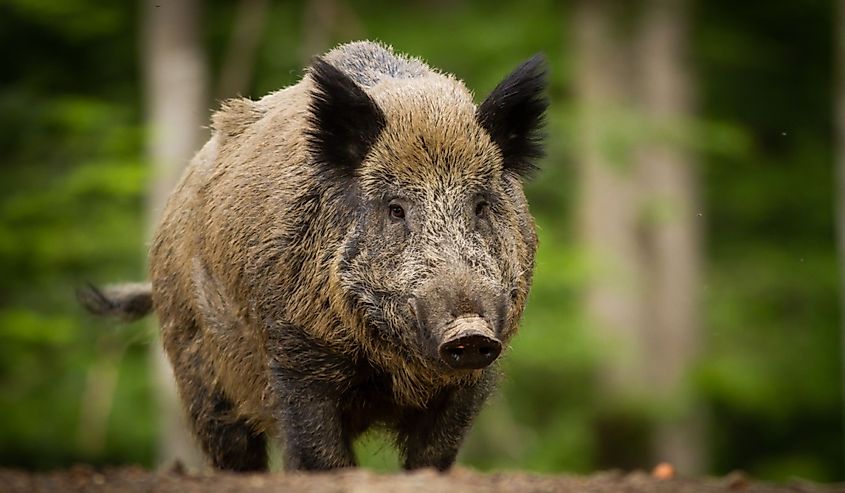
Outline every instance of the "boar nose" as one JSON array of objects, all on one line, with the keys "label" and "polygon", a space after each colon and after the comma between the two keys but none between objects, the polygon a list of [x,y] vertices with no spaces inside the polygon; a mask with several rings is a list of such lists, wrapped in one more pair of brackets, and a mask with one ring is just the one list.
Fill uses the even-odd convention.
[{"label": "boar nose", "polygon": [[457,369],[479,369],[489,366],[501,353],[502,343],[497,339],[487,323],[478,316],[471,317],[460,317],[446,328],[443,335],[443,341],[439,346],[438,351],[442,361],[452,368]]}]

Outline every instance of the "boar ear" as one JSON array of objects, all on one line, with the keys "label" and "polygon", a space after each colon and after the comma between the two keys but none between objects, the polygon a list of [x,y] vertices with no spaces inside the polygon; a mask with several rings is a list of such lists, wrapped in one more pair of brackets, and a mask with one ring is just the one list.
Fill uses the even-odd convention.
[{"label": "boar ear", "polygon": [[306,132],[309,149],[319,165],[325,170],[345,176],[352,176],[367,154],[385,125],[385,116],[374,100],[348,76],[337,68],[318,57],[310,67],[309,74],[314,83],[314,88],[310,95],[310,107],[309,128]]},{"label": "boar ear", "polygon": [[542,54],[537,54],[519,66],[499,84],[477,109],[476,117],[480,125],[486,130],[502,152],[505,169],[514,173],[523,178],[529,178],[536,169],[535,161],[544,155],[542,129],[548,102],[544,94],[546,85],[545,60]]}]

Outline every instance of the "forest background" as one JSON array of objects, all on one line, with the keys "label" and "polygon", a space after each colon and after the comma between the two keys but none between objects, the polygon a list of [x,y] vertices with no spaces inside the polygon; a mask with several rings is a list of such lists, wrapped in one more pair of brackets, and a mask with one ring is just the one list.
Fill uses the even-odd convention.
[{"label": "forest background", "polygon": [[[91,318],[76,305],[74,290],[85,283],[144,279],[147,235],[180,169],[206,136],[209,114],[223,99],[239,95],[256,98],[297,81],[312,57],[343,41],[366,38],[384,41],[464,80],[481,100],[516,64],[538,51],[546,54],[550,69],[548,155],[527,190],[541,240],[534,285],[522,328],[503,364],[506,377],[470,435],[459,462],[478,468],[586,472],[609,467],[636,468],[668,460],[685,473],[723,473],[739,468],[766,479],[805,478],[824,481],[845,479],[841,315],[843,298],[839,203],[845,191],[839,167],[845,158],[845,85],[837,75],[845,64],[845,7],[827,0],[740,2],[723,0],[557,1],[416,0],[411,2],[219,0],[100,1],[96,0],[1,0],[0,5],[0,397],[0,465],[41,469],[78,463],[155,465],[177,458],[199,464],[181,427],[151,320],[124,326]],[[357,446],[365,467],[395,469],[396,459],[384,436],[374,435]]]}]

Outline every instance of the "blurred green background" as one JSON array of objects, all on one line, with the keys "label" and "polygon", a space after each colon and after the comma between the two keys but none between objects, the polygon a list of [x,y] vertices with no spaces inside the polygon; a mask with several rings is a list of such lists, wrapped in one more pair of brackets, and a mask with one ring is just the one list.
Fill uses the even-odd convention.
[{"label": "blurred green background", "polygon": [[[331,2],[266,2],[250,80],[239,92],[253,99],[298,80],[309,57],[351,38],[379,39],[459,77],[481,98],[519,62],[539,50],[546,54],[551,72],[548,153],[539,175],[527,188],[541,238],[534,286],[521,331],[504,363],[506,377],[471,434],[459,461],[483,469],[587,472],[606,467],[647,467],[670,458],[655,452],[652,436],[674,418],[693,419],[696,432],[687,444],[699,453],[689,470],[717,475],[739,468],[766,479],[806,478],[825,481],[844,480],[839,283],[836,245],[834,103],[835,4],[822,0],[755,2],[699,0],[684,6],[684,39],[683,72],[692,107],[681,136],[671,141],[692,163],[698,250],[694,357],[687,358],[680,384],[668,396],[610,399],[602,368],[615,364],[590,317],[584,298],[596,273],[591,252],[580,239],[579,207],[588,192],[581,186],[580,105],[578,30],[584,4],[549,1],[416,0],[409,2],[338,0]],[[147,198],[152,176],[146,145],[144,70],[141,60],[142,2],[83,0],[1,0],[0,9],[0,351],[0,465],[41,469],[78,463],[155,465],[157,415],[147,353],[156,336],[150,322],[123,326],[90,318],[77,307],[73,290],[86,281],[103,282],[144,279]],[[197,12],[210,85],[218,84],[240,2],[205,1]],[[631,147],[652,138],[635,102],[616,114],[610,161],[626,169]],[[593,2],[612,11],[614,31],[623,41],[643,29],[639,19],[668,2]],[[396,462],[390,447],[377,437],[360,446],[363,464],[386,469]],[[625,60],[634,69],[648,62],[646,50]],[[209,111],[219,104],[209,96]]]}]

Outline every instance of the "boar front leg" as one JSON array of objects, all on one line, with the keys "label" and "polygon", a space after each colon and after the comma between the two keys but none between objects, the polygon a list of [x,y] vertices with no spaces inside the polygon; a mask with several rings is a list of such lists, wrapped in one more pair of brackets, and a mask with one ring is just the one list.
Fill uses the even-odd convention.
[{"label": "boar front leg", "polygon": [[403,467],[408,470],[429,467],[444,471],[450,468],[454,462],[459,448],[476,415],[493,388],[495,380],[494,370],[486,369],[481,381],[474,385],[462,386],[445,390],[433,398],[426,409],[409,411],[402,419],[399,430],[399,441],[405,457]]},{"label": "boar front leg", "polygon": [[318,383],[297,381],[296,375],[289,378],[282,376],[277,381],[277,390],[280,394],[280,408],[278,412],[284,446],[284,465],[286,470],[323,470],[356,466],[351,444],[352,440],[343,426],[338,402],[331,392]]},{"label": "boar front leg", "polygon": [[348,362],[342,357],[311,338],[306,332],[291,324],[271,325],[269,342],[272,359],[273,389],[278,397],[278,408],[276,412],[283,441],[285,470],[322,470],[355,466],[351,437],[342,420],[339,392],[342,376],[348,373]]}]

